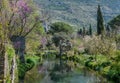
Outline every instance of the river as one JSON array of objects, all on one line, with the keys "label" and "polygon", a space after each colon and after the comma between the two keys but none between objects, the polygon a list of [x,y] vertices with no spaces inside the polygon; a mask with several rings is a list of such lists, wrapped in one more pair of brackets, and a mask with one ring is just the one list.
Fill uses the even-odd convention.
[{"label": "river", "polygon": [[52,69],[55,63],[55,61],[47,61],[47,60],[43,62],[43,65],[38,65],[33,68],[33,69],[28,72],[27,73],[25,77],[25,83],[110,83],[105,80],[107,79],[105,79],[99,75],[98,75],[94,72],[86,69],[86,68],[81,69],[78,71],[74,70],[74,72],[69,72],[68,75],[67,75],[62,79],[58,81],[55,81],[51,80],[51,78],[49,74],[51,72],[48,70]]}]

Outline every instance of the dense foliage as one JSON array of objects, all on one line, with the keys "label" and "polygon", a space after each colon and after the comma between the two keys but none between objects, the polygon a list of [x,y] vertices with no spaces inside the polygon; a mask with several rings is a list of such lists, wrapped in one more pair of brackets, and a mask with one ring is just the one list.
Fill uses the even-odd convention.
[{"label": "dense foliage", "polygon": [[118,29],[116,28],[120,26],[120,15],[119,15],[113,19],[108,23],[114,31],[114,29],[116,29]]},{"label": "dense foliage", "polygon": [[56,22],[51,25],[51,30],[50,31],[54,33],[61,32],[70,33],[74,30],[73,29],[70,25],[63,22]]}]

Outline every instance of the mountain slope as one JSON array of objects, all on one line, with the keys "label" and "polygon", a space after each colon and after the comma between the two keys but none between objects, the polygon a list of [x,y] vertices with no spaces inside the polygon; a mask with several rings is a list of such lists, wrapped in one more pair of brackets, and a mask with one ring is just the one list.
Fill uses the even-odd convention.
[{"label": "mountain slope", "polygon": [[48,11],[52,18],[52,22],[57,21],[64,21],[69,23],[78,27],[85,25],[89,26],[89,24],[93,24],[91,25],[95,27],[96,25],[96,17],[97,5],[100,4],[101,4],[101,6],[103,14],[105,21],[106,22],[107,22],[117,15],[120,14],[120,0],[35,0],[36,2],[40,7],[41,8],[45,10],[46,11]]}]

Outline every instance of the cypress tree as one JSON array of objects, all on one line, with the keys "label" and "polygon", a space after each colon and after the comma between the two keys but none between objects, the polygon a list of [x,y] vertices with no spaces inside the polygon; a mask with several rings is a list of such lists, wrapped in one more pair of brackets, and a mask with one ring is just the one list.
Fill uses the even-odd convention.
[{"label": "cypress tree", "polygon": [[92,28],[90,23],[89,31],[89,35],[92,36]]},{"label": "cypress tree", "polygon": [[97,35],[99,35],[103,33],[104,31],[104,23],[103,16],[101,10],[100,5],[98,5],[97,16]]},{"label": "cypress tree", "polygon": [[86,35],[89,35],[89,30],[86,30]]},{"label": "cypress tree", "polygon": [[106,35],[110,37],[110,33],[111,31],[109,25],[107,25],[106,28]]},{"label": "cypress tree", "polygon": [[110,28],[108,24],[106,27],[106,31],[109,32],[110,32]]},{"label": "cypress tree", "polygon": [[84,26],[83,29],[83,38],[86,34],[86,31]]},{"label": "cypress tree", "polygon": [[79,29],[78,32],[79,35],[82,35],[82,29]]}]

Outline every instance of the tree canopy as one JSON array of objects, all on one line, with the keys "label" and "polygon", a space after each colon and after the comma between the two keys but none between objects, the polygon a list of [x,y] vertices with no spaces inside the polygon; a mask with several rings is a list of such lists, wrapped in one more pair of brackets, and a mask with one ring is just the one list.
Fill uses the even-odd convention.
[{"label": "tree canopy", "polygon": [[120,15],[118,15],[118,16],[114,18],[108,23],[112,29],[116,29],[119,25],[120,27]]},{"label": "tree canopy", "polygon": [[53,33],[62,32],[68,33],[71,33],[73,30],[72,26],[70,26],[70,25],[63,22],[56,22],[51,25],[51,30],[49,30]]}]

